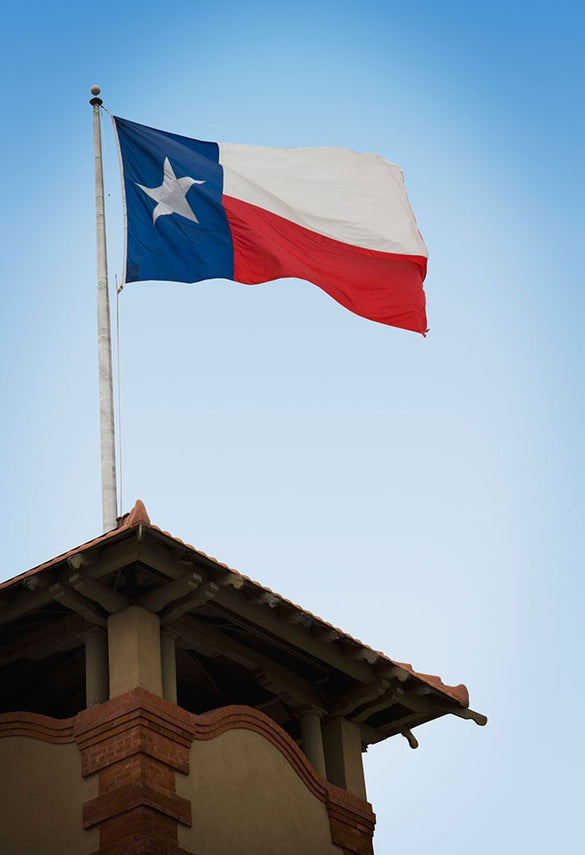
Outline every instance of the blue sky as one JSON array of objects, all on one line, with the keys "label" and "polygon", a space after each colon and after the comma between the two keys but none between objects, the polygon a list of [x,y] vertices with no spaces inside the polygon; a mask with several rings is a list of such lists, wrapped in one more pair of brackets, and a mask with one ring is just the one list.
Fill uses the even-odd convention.
[{"label": "blue sky", "polygon": [[[129,119],[197,138],[265,145],[338,145],[379,154],[400,164],[430,257],[426,286],[430,332],[427,339],[352,316],[315,287],[291,280],[250,288],[223,281],[198,285],[129,285],[120,296],[123,507],[142,497],[154,523],[264,583],[400,661],[469,687],[472,706],[490,717],[488,728],[446,718],[417,729],[418,751],[399,738],[372,747],[365,758],[369,797],[377,813],[376,852],[406,855],[555,851],[574,847],[580,830],[583,584],[582,549],[583,288],[580,268],[583,220],[583,35],[585,14],[576,3],[343,2],[176,3],[30,4],[5,11],[0,58],[3,84],[2,329],[2,508],[5,521],[1,577],[6,579],[101,532],[95,315],[95,241],[90,84],[100,83],[107,109]],[[104,125],[112,282],[121,265],[120,183],[111,127]]]}]

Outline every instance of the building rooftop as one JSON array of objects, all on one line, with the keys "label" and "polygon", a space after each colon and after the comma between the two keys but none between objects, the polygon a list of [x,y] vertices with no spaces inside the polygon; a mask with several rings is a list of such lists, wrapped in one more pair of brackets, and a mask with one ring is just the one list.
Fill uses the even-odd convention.
[{"label": "building rooftop", "polygon": [[341,715],[359,725],[364,746],[401,733],[414,748],[418,743],[411,729],[448,713],[485,725],[486,717],[470,709],[466,686],[446,686],[439,677],[417,672],[409,664],[397,662],[275,592],[152,524],[143,503],[138,500],[130,513],[119,519],[117,528],[44,563],[0,585],[0,712],[22,710],[60,717],[71,716],[85,707],[84,639],[91,627],[105,627],[109,616],[135,604],[158,615],[164,632],[171,632],[176,639],[177,703],[196,714],[237,702],[261,710],[299,740],[299,710],[314,709],[323,717]]}]

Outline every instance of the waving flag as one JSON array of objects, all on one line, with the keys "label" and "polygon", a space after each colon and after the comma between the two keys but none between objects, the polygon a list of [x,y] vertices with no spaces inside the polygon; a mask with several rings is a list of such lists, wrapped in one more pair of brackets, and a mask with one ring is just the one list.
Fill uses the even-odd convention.
[{"label": "waving flag", "polygon": [[423,333],[427,330],[423,285],[428,255],[406,195],[401,168],[378,156],[337,148],[271,148],[200,141],[140,125],[117,117],[115,123],[122,162],[127,227],[125,281],[161,280],[191,282],[220,277],[250,285],[290,276],[316,284],[347,309],[371,320]]}]

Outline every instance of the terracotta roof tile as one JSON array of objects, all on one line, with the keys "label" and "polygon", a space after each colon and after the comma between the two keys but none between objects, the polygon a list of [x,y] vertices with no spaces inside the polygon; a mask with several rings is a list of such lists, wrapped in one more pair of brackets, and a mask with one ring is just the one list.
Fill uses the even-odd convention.
[{"label": "terracotta roof tile", "polygon": [[284,604],[301,613],[312,623],[316,623],[334,632],[342,639],[362,648],[366,659],[370,653],[382,661],[406,671],[416,679],[454,700],[463,707],[468,707],[469,703],[468,691],[465,685],[450,686],[443,683],[440,677],[415,671],[411,665],[392,660],[383,653],[372,648],[326,621],[249,577],[242,574],[220,561],[151,523],[144,504],[141,500],[137,500],[131,511],[119,519],[117,528],[60,555],[22,574],[0,584],[0,591],[65,560],[71,556],[107,542],[139,525],[144,525],[170,539],[207,560],[237,576]]},{"label": "terracotta roof tile", "polygon": [[113,539],[120,534],[120,528],[126,528],[123,524],[121,527],[110,531],[95,538],[81,545],[67,551],[31,569],[12,578],[0,583],[0,590],[11,587],[16,583],[29,577],[37,574],[64,561],[69,557],[75,554],[82,552]]},{"label": "terracotta roof tile", "polygon": [[130,528],[140,523],[148,525],[152,525],[150,519],[142,500],[138,499],[130,513],[121,517],[117,528]]}]

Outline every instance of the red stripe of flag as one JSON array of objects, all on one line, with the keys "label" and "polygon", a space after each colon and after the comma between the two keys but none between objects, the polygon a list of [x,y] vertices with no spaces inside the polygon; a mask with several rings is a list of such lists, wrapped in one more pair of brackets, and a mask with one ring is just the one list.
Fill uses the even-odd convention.
[{"label": "red stripe of flag", "polygon": [[234,198],[223,195],[222,201],[231,231],[234,250],[234,280],[246,284],[256,284],[279,278],[292,277],[306,280],[318,286],[347,309],[368,319],[425,334],[427,329],[423,283],[426,272],[427,259],[422,256],[392,254],[353,246],[316,233],[266,210]]}]

